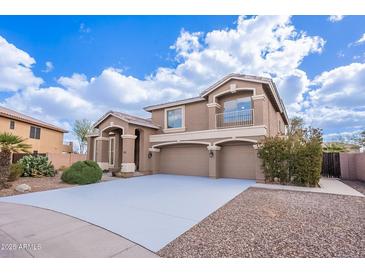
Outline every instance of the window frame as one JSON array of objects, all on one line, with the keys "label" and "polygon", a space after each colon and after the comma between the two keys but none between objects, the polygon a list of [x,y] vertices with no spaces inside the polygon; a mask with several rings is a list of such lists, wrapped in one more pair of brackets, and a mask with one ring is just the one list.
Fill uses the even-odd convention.
[{"label": "window frame", "polygon": [[[180,105],[182,106],[173,107],[164,109],[164,132],[174,132],[185,131],[185,105]],[[181,109],[181,118],[182,122],[181,123],[181,127],[172,128],[168,128],[168,112],[177,109]]]},{"label": "window frame", "polygon": [[[108,148],[109,146],[108,155],[108,163],[109,167],[113,167],[115,166],[116,154],[116,138],[115,136],[111,136],[110,138],[109,136],[109,143]],[[112,142],[113,143],[113,147],[112,144]],[[112,141],[113,139],[113,142]]]},{"label": "window frame", "polygon": [[15,121],[14,120],[10,120],[9,123],[9,129],[14,130],[15,130]]},{"label": "window frame", "polygon": [[[41,137],[41,128],[39,127],[34,126],[30,126],[30,132],[29,136],[31,136],[28,138],[35,139],[39,140]],[[34,132],[32,135],[32,130],[34,127]],[[38,129],[38,133],[37,135],[37,131]]]}]

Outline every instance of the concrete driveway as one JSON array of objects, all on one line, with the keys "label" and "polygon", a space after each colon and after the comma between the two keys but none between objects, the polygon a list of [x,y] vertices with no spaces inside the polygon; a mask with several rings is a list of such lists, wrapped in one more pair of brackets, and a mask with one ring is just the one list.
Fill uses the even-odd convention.
[{"label": "concrete driveway", "polygon": [[120,179],[91,185],[40,192],[1,198],[0,201],[34,206],[54,210],[86,221],[111,231],[153,251],[156,252],[239,194],[250,186],[256,183],[252,180],[224,179],[211,179],[203,177],[166,175],[151,175],[124,179]]}]

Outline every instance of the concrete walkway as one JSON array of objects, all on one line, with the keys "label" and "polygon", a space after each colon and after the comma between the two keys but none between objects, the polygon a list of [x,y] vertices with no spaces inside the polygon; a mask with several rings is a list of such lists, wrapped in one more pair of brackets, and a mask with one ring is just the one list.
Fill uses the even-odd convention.
[{"label": "concrete walkway", "polygon": [[309,192],[322,193],[342,195],[365,197],[364,195],[356,190],[345,184],[339,180],[334,178],[320,178],[320,188],[303,187],[297,186],[278,185],[274,184],[265,184],[257,183],[251,187],[270,189],[278,189],[283,190],[300,191]]},{"label": "concrete walkway", "polygon": [[153,175],[114,180],[106,182],[74,187],[5,197],[0,198],[0,201],[29,205],[52,210],[83,220],[111,231],[155,252],[159,250],[222,206],[256,182],[252,180],[222,179],[213,180],[206,177],[170,175],[164,174]]},{"label": "concrete walkway", "polygon": [[0,257],[50,257],[60,258],[64,257],[71,258],[97,257],[98,258],[112,257],[127,258],[147,258],[158,257],[156,254],[118,235],[99,227],[72,217],[52,211],[31,206],[0,202],[0,241],[1,245],[0,252]]}]

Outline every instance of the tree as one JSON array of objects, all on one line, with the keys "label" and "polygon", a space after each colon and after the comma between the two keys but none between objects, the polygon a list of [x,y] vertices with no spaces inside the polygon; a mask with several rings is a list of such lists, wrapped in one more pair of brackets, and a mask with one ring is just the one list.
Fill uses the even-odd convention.
[{"label": "tree", "polygon": [[7,188],[11,186],[7,182],[10,173],[11,159],[11,154],[21,152],[29,153],[29,150],[32,146],[23,142],[26,140],[22,138],[9,133],[2,133],[0,136],[0,188]]},{"label": "tree", "polygon": [[335,142],[337,143],[328,143],[324,145],[323,150],[325,152],[346,152],[349,150],[345,147],[347,146],[343,143]]},{"label": "tree", "polygon": [[303,118],[297,116],[290,119],[290,120],[288,128],[288,136],[291,137],[299,137],[303,136],[304,122]]},{"label": "tree", "polygon": [[363,130],[363,131],[358,134],[357,134],[352,138],[354,143],[360,146],[361,147],[365,147],[365,130]]},{"label": "tree", "polygon": [[86,119],[81,119],[83,120],[76,120],[73,127],[73,132],[74,134],[77,138],[79,145],[79,152],[82,154],[86,153],[87,141],[87,135],[90,131],[92,128],[92,122]]}]

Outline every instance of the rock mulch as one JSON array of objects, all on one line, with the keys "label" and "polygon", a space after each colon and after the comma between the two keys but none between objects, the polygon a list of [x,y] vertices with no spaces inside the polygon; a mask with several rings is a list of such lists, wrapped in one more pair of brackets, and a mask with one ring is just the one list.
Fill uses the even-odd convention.
[{"label": "rock mulch", "polygon": [[290,191],[249,188],[198,224],[159,251],[158,255],[165,257],[365,257],[365,198],[349,196]]},{"label": "rock mulch", "polygon": [[24,194],[23,193],[16,191],[16,187],[23,184],[29,185],[31,188],[31,192],[43,191],[48,190],[62,188],[67,187],[71,187],[74,185],[67,184],[62,182],[60,178],[61,174],[59,172],[56,176],[52,177],[32,178],[34,177],[22,177],[17,180],[13,182],[10,183],[12,183],[12,187],[7,189],[1,189],[0,192],[0,197],[3,196],[9,196],[13,195]]}]

